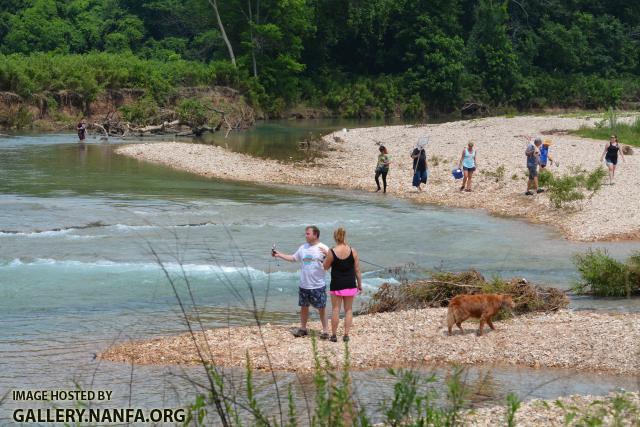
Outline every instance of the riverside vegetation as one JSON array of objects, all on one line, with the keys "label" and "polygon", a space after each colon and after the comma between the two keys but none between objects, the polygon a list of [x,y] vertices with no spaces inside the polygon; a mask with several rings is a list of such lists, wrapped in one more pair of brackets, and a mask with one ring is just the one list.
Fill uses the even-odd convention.
[{"label": "riverside vegetation", "polygon": [[[579,129],[571,133],[584,137],[604,140],[608,140],[612,134],[617,135],[619,140],[628,145],[640,147],[640,117],[636,117],[632,122],[619,122],[618,115],[614,108],[609,108],[608,112],[602,120],[598,121],[594,127],[583,126]],[[630,147],[622,147],[626,154],[631,154]]]},{"label": "riverside vegetation", "polygon": [[613,259],[605,250],[590,250],[583,254],[579,254],[574,257],[574,262],[581,277],[573,287],[573,291],[577,293],[603,297],[629,297],[640,294],[640,251],[636,251],[624,262]]},{"label": "riverside vegetation", "polygon": [[[507,427],[557,425],[567,426],[634,425],[640,421],[640,405],[637,394],[621,392],[598,398],[590,397],[577,402],[570,397],[547,401],[534,401],[524,404],[516,394],[508,393],[503,407],[471,409],[469,405],[470,390],[464,380],[465,369],[453,367],[444,382],[444,393],[437,390],[435,384],[438,379],[435,374],[425,375],[412,370],[391,368],[387,371],[395,380],[392,396],[382,401],[377,408],[367,411],[359,404],[357,392],[353,388],[348,356],[340,370],[322,361],[317,352],[315,338],[311,338],[314,352],[313,396],[298,396],[289,385],[286,391],[274,387],[280,414],[268,415],[257,399],[252,367],[248,362],[245,371],[245,385],[242,392],[230,385],[222,372],[210,366],[206,369],[212,380],[212,388],[197,395],[195,402],[187,407],[188,415],[184,425],[202,426],[217,423],[228,427],[255,426],[265,427],[278,426],[296,427],[302,425],[317,427],[345,427],[350,426],[367,427],[376,425],[395,427],[450,427],[472,425],[503,426]],[[348,344],[344,349],[348,354]]]},{"label": "riverside vegetation", "polygon": [[382,0],[351,2],[331,0],[260,1],[166,0],[135,2],[126,0],[88,1],[37,0],[28,2],[4,1],[0,7],[0,86],[3,107],[0,116],[5,127],[25,126],[42,112],[28,108],[46,102],[54,114],[75,98],[80,106],[67,121],[92,111],[87,107],[107,91],[133,89],[162,108],[181,87],[223,85],[235,88],[262,117],[281,117],[292,111],[301,116],[324,114],[348,117],[423,116],[427,113],[462,111],[467,113],[552,107],[604,108],[610,106],[635,107],[639,95],[640,45],[637,40],[640,4],[599,0],[561,2],[472,0],[434,1]]}]

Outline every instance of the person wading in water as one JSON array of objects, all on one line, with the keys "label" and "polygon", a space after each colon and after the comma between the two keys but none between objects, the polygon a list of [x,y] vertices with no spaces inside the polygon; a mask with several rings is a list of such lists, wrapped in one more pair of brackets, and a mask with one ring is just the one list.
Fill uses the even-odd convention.
[{"label": "person wading in water", "polygon": [[77,125],[77,132],[79,139],[79,143],[84,143],[84,141],[86,137],[87,131],[87,127],[84,119],[82,119]]}]

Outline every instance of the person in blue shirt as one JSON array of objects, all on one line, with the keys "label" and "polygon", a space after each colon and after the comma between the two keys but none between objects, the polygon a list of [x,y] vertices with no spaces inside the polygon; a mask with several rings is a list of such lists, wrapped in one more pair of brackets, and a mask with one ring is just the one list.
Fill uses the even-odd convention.
[{"label": "person in blue shirt", "polygon": [[416,187],[418,191],[422,191],[421,184],[426,184],[428,177],[428,165],[426,152],[423,145],[419,145],[412,151],[411,156],[413,160],[413,168],[414,174],[412,182],[413,187]]},{"label": "person in blue shirt", "polygon": [[463,173],[464,173],[462,185],[459,190],[462,191],[471,192],[471,185],[472,177],[477,167],[477,152],[474,148],[474,142],[469,140],[467,147],[464,148],[459,162],[459,168],[463,169]]},{"label": "person in blue shirt", "polygon": [[547,166],[547,162],[553,167],[553,159],[550,153],[549,154],[549,149],[552,144],[551,140],[545,139],[540,149],[539,164],[540,168],[543,169]]},{"label": "person in blue shirt", "polygon": [[533,189],[538,193],[545,191],[538,188],[538,168],[540,160],[540,148],[542,144],[542,140],[540,138],[536,138],[533,144],[529,144],[525,152],[527,159],[527,167],[529,174],[528,178],[526,195],[534,195]]}]

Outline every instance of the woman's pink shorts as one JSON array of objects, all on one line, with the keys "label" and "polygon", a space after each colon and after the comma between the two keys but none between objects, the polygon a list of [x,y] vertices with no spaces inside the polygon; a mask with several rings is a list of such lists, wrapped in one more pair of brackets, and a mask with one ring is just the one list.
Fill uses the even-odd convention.
[{"label": "woman's pink shorts", "polygon": [[356,296],[359,292],[357,288],[348,288],[350,289],[346,289],[335,291],[330,291],[330,294],[335,296],[348,297]]}]

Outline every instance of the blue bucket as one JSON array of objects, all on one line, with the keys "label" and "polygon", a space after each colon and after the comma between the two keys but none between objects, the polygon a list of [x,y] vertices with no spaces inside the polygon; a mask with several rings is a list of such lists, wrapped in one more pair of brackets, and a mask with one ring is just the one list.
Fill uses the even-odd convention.
[{"label": "blue bucket", "polygon": [[462,179],[463,177],[463,173],[461,169],[457,168],[455,169],[453,169],[452,172],[453,177],[457,180],[458,179]]}]

